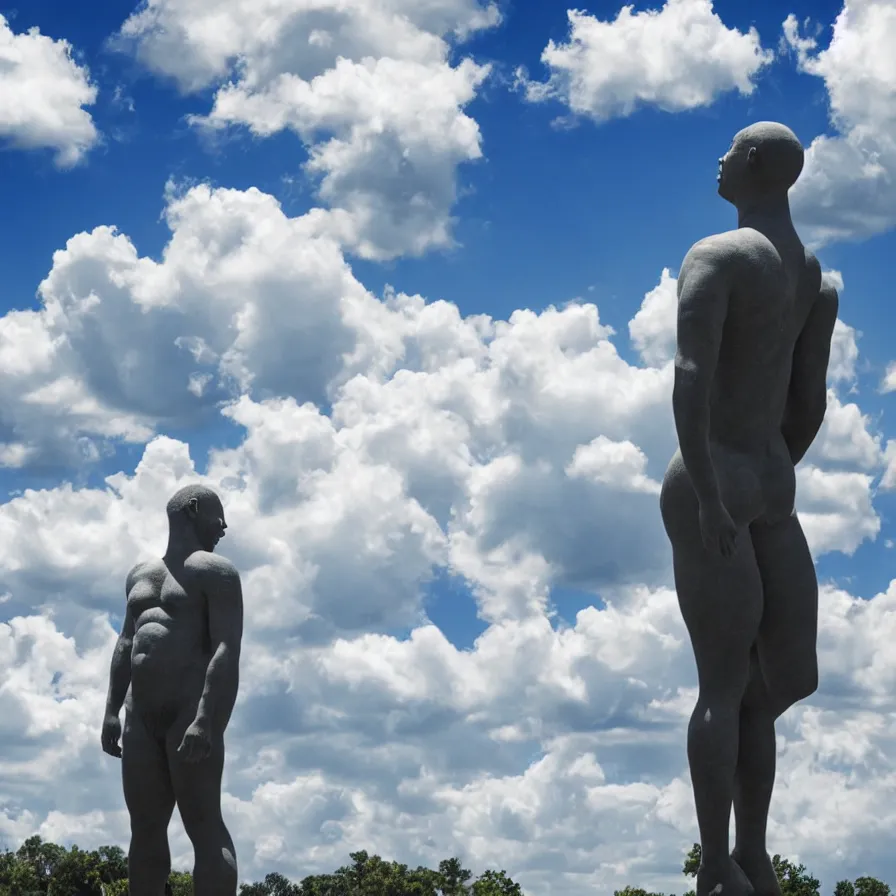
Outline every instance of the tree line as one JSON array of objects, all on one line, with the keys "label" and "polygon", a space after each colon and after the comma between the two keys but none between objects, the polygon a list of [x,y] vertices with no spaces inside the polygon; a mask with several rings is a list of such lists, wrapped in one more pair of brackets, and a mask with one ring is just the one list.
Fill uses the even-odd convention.
[{"label": "tree line", "polygon": [[[455,858],[441,861],[437,871],[422,867],[414,868],[360,851],[350,855],[351,863],[329,874],[311,875],[296,884],[277,872],[268,874],[263,881],[241,885],[238,896],[523,896],[521,888],[503,871],[488,870],[476,877]],[[127,859],[123,850],[115,846],[102,846],[94,850],[84,850],[76,846],[66,848],[33,835],[15,852],[8,849],[0,854],[0,896],[128,896]],[[189,872],[173,871],[168,880],[170,896],[193,896],[192,876]]]},{"label": "tree line", "polygon": [[[522,888],[503,871],[487,870],[476,877],[456,858],[444,859],[435,870],[423,867],[414,868],[361,851],[350,854],[350,863],[329,874],[311,875],[296,883],[277,873],[268,874],[262,881],[241,885],[238,896],[524,896]],[[0,896],[128,896],[127,862],[124,850],[114,846],[102,846],[94,850],[83,850],[76,846],[66,848],[33,835],[16,851],[6,850],[0,853]],[[775,855],[772,860],[781,885],[782,896],[821,896],[820,883],[804,866]],[[876,878],[864,876],[851,881],[843,880],[836,883],[832,896],[891,896],[890,886]],[[170,896],[194,896],[190,872],[174,871],[169,879]],[[701,853],[699,844],[695,844],[685,858],[682,869],[685,876],[695,877],[700,863]],[[666,896],[633,886],[615,891],[614,896]],[[684,896],[696,896],[692,889]]]}]

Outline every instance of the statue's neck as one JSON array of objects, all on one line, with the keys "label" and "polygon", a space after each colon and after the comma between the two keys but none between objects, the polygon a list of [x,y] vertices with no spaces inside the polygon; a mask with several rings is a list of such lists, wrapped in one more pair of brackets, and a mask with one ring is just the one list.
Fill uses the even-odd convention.
[{"label": "statue's neck", "polygon": [[757,196],[739,203],[737,207],[739,228],[749,227],[763,233],[772,232],[779,235],[796,234],[791,215],[788,194],[778,194]]},{"label": "statue's neck", "polygon": [[193,532],[171,531],[166,550],[163,558],[166,563],[180,566],[191,555],[202,548]]}]

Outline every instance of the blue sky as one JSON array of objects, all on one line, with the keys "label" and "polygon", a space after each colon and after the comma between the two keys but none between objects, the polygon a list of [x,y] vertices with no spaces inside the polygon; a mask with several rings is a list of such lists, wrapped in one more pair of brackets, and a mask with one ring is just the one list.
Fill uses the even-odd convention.
[{"label": "blue sky", "polygon": [[[247,879],[277,869],[295,877],[339,865],[355,847],[424,864],[457,852],[473,867],[503,866],[533,894],[608,892],[627,883],[683,892],[679,857],[696,836],[683,744],[695,681],[656,508],[656,487],[675,442],[669,404],[676,268],[692,242],[736,223],[714,190],[717,161],[736,131],[757,119],[787,122],[807,146],[807,167],[792,198],[797,223],[842,291],[827,423],[800,472],[799,503],[822,581],[820,694],[781,721],[783,782],[773,807],[772,850],[805,860],[829,890],[839,877],[870,873],[896,880],[884,823],[896,777],[888,639],[896,620],[890,574],[895,475],[890,291],[896,200],[896,126],[891,109],[896,10],[891,0],[733,4],[686,0],[630,8],[598,2],[570,16],[562,3],[392,0],[377,7],[275,0],[241,11],[236,1],[101,2],[89,17],[67,3],[38,0],[0,10],[0,118],[3,408],[0,412],[0,581],[5,705],[18,726],[0,726],[15,761],[0,767],[0,834],[13,842],[34,833],[87,846],[125,840],[127,827],[116,774],[97,749],[103,690],[127,567],[164,547],[164,500],[181,484],[202,476],[222,493],[232,526],[224,549],[243,573],[249,609],[243,687],[231,734],[226,807]],[[73,738],[65,775],[93,783],[53,799],[63,733]],[[189,846],[175,821],[173,851],[188,866]]]}]

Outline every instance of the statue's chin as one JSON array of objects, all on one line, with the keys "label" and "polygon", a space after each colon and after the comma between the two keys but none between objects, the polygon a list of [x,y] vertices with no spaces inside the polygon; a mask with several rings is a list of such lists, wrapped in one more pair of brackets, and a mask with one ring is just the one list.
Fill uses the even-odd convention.
[{"label": "statue's chin", "polygon": [[720,197],[729,203],[734,204],[734,200],[725,190],[723,185],[719,184],[717,192]]}]

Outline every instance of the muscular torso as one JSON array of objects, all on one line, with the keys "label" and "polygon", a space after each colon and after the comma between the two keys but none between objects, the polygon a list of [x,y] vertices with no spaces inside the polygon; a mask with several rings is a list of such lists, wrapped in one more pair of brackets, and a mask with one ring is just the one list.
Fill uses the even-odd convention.
[{"label": "muscular torso", "polygon": [[132,571],[127,601],[135,626],[131,656],[131,685],[127,701],[128,707],[138,713],[154,730],[166,730],[181,714],[194,712],[203,690],[205,675],[211,655],[208,622],[207,600],[201,585],[199,572],[189,560],[181,568],[171,571],[161,559],[141,564]]},{"label": "muscular torso", "polygon": [[774,519],[788,515],[793,509],[795,486],[793,463],[781,429],[787,401],[795,346],[821,288],[820,265],[791,232],[770,238],[747,227],[712,238],[735,274],[711,393],[710,410],[710,443],[723,499],[734,517],[746,522],[763,516]]}]

